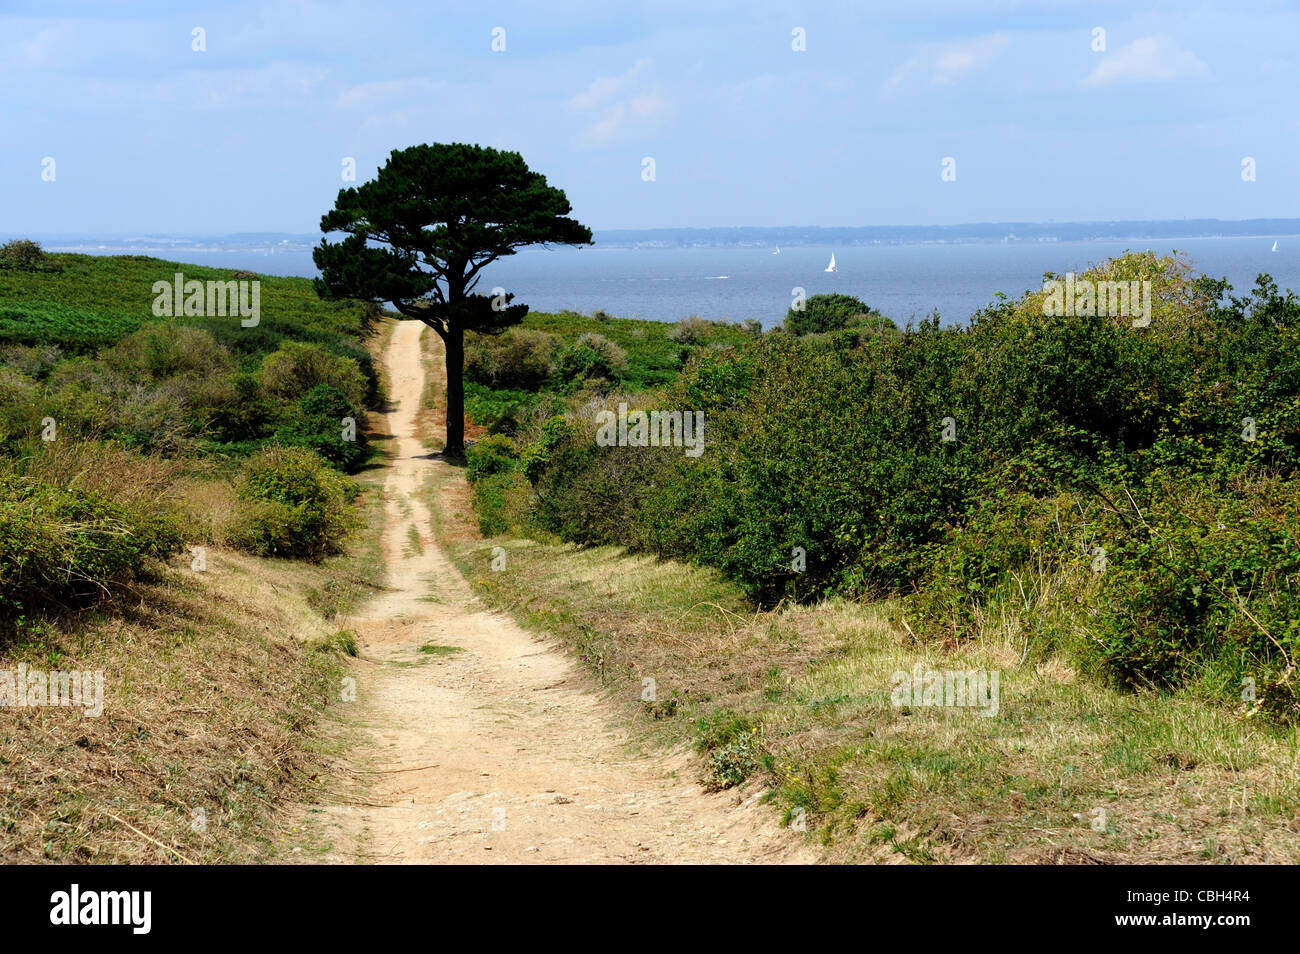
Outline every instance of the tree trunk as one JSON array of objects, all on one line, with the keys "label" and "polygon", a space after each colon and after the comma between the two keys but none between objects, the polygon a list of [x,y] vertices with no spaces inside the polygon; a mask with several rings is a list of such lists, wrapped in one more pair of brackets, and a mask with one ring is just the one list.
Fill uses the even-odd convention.
[{"label": "tree trunk", "polygon": [[446,355],[447,396],[446,401],[446,443],[443,454],[459,457],[464,455],[464,388],[463,375],[464,353],[464,330],[459,327],[451,327],[443,337]]}]

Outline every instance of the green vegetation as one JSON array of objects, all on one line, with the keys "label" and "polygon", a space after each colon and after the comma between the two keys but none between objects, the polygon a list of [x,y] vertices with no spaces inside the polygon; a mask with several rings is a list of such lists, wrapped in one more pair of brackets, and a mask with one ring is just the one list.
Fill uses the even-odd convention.
[{"label": "green vegetation", "polygon": [[96,598],[105,587],[139,576],[148,558],[165,558],[181,547],[181,530],[174,516],[137,505],[131,507],[73,485],[32,480],[20,471],[0,477],[0,616],[24,616],[28,611],[51,606],[68,607]]},{"label": "green vegetation", "polygon": [[246,461],[241,470],[236,486],[238,497],[247,504],[230,530],[232,543],[258,555],[317,559],[340,550],[340,545],[356,522],[348,505],[360,490],[356,484],[328,466],[320,456],[304,448],[277,448],[265,450]]},{"label": "green vegetation", "polygon": [[0,269],[37,271],[50,267],[48,258],[38,243],[28,240],[11,240],[0,247]]},{"label": "green vegetation", "polygon": [[[356,487],[342,472],[356,472],[369,457],[363,414],[378,401],[377,377],[363,342],[378,312],[360,302],[321,302],[309,280],[254,276],[136,256],[100,257],[43,253],[34,243],[11,243],[0,250],[0,538],[0,627],[11,629],[105,596],[150,573],[150,565],[190,544],[231,543],[259,553],[313,558],[336,551],[351,522],[347,512]],[[153,283],[172,282],[176,272],[201,281],[258,280],[261,284],[259,323],[246,329],[233,317],[155,317]],[[237,493],[231,483],[247,457]]]},{"label": "green vegetation", "polygon": [[588,316],[570,312],[528,314],[519,325],[499,335],[466,335],[466,409],[469,420],[496,433],[515,434],[538,416],[561,412],[568,397],[582,399],[619,393],[639,393],[674,382],[690,355],[741,345],[754,337],[753,329],[724,322],[687,319],[677,325],[643,320]]},{"label": "green vegetation", "polygon": [[423,654],[437,656],[449,656],[463,651],[462,647],[434,644],[424,644],[419,647],[419,652]]},{"label": "green vegetation", "polygon": [[841,293],[815,294],[788,310],[784,323],[784,330],[796,335],[816,334],[855,328],[875,332],[886,330],[897,330],[893,322],[855,297]]},{"label": "green vegetation", "polygon": [[[1296,514],[1300,430],[1300,301],[1263,277],[1249,297],[1224,299],[1224,284],[1194,274],[1182,260],[1130,253],[1082,276],[1095,281],[1151,281],[1154,305],[1150,327],[1134,327],[1131,317],[1045,317],[1042,291],[998,303],[959,329],[928,321],[893,334],[774,334],[690,353],[681,373],[640,396],[586,386],[563,401],[563,417],[553,418],[557,395],[538,394],[548,416],[518,426],[511,436],[520,464],[497,442],[475,467],[475,502],[484,532],[515,531],[590,545],[611,544],[718,568],[762,606],[790,600],[903,598],[897,612],[909,632],[926,641],[977,639],[1010,624],[1031,662],[1063,657],[1086,673],[1120,687],[1174,689],[1290,721],[1299,714],[1292,673],[1300,642],[1300,526]],[[678,449],[596,446],[594,412],[618,399],[637,407],[704,411],[708,448],[696,459]],[[629,336],[610,321],[600,332],[621,345]]]},{"label": "green vegetation", "polygon": [[[977,639],[916,641],[905,628],[899,600],[867,603],[838,598],[755,611],[738,586],[711,569],[629,552],[621,546],[586,547],[536,539],[473,539],[451,475],[429,493],[443,542],[484,599],[561,641],[628,715],[636,735],[669,746],[692,745],[701,753],[696,776],[707,788],[745,786],[742,798],[766,791],[779,819],[825,847],[830,861],[1074,863],[1296,863],[1300,842],[1290,823],[1300,805],[1296,732],[1185,691],[1174,694],[1107,685],[1073,666],[1068,652],[1024,654],[1026,630],[1011,604],[991,604]],[[999,717],[987,718],[969,708],[891,705],[891,680],[920,661],[926,668],[1001,671]],[[498,545],[509,551],[507,571],[484,574]],[[644,677],[656,679],[656,700],[644,699]]]}]

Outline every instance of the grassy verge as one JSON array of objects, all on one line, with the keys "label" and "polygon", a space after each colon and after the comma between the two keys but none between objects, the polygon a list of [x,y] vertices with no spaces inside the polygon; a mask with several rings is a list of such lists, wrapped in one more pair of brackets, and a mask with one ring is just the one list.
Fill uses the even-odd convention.
[{"label": "grassy verge", "polygon": [[320,716],[336,702],[348,640],[334,618],[372,585],[357,555],[315,565],[258,558],[210,547],[204,572],[194,572],[188,558],[178,559],[110,605],[42,627],[3,651],[0,668],[103,672],[103,714],[96,719],[79,708],[13,708],[0,711],[0,855],[7,863],[43,861],[113,863],[223,863],[273,860],[293,836],[284,826],[283,805],[307,792],[325,749],[315,729]]},{"label": "grassy verge", "polygon": [[[1020,646],[1002,645],[919,646],[891,619],[897,605],[835,602],[756,613],[714,572],[603,548],[586,549],[510,539],[475,540],[468,499],[444,486],[433,493],[441,503],[440,536],[485,600],[509,611],[523,624],[555,635],[597,676],[626,711],[662,742],[694,742],[703,752],[701,782],[716,789],[749,777],[767,786],[784,822],[804,825],[837,861],[1167,863],[1294,863],[1300,860],[1296,731],[1257,725],[1189,699],[1153,693],[1124,694],[1092,684],[1059,660],[1020,666]],[[985,717],[978,709],[892,704],[893,675],[919,664],[926,670],[998,670],[1001,682],[997,716]],[[490,571],[493,546],[506,550],[506,569]],[[645,678],[655,679],[655,703],[641,701]]]},{"label": "grassy verge", "polygon": [[[347,743],[347,737],[321,728],[338,711],[346,658],[356,653],[355,638],[343,628],[342,618],[381,584],[380,535],[383,503],[374,468],[363,473],[360,483],[370,491],[356,502],[365,531],[354,536],[346,553],[314,563],[260,558],[226,547],[220,528],[233,505],[233,489],[219,470],[194,463],[133,459],[134,471],[119,469],[109,478],[121,496],[133,486],[164,510],[177,510],[187,542],[204,544],[202,565],[189,553],[154,563],[87,609],[26,616],[14,623],[12,637],[0,642],[0,678],[19,672],[87,672],[102,675],[102,714],[86,714],[92,705],[0,707],[0,859],[8,863],[240,863],[288,860],[308,837],[295,826],[299,804],[313,801],[325,761]],[[93,486],[102,476],[88,470],[77,479]],[[81,469],[75,443],[67,449],[68,460]],[[382,349],[386,329],[367,344]]]}]

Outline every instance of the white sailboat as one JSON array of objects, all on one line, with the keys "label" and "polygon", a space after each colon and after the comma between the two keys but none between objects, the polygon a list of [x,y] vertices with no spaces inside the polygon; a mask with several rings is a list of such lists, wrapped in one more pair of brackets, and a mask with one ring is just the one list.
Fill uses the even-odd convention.
[{"label": "white sailboat", "polygon": [[1276,240],[1274,242],[1271,250],[1275,252],[1278,251],[1278,244]]},{"label": "white sailboat", "polygon": [[781,253],[781,251],[779,247],[779,245],[778,244],[772,254],[776,255]]},{"label": "white sailboat", "polygon": [[837,267],[835,259],[834,253],[832,253],[829,264],[824,271],[830,273],[837,272]]}]

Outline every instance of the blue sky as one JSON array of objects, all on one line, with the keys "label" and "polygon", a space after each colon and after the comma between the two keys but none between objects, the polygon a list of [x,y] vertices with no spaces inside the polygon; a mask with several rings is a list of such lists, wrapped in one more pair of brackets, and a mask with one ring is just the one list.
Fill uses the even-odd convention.
[{"label": "blue sky", "polygon": [[[514,149],[569,195],[579,219],[598,229],[728,225],[857,225],[1108,219],[1297,217],[1300,176],[1300,14],[1295,3],[1028,3],[993,0],[967,3],[701,2],[492,4],[286,0],[205,4],[120,0],[0,0],[0,234],[312,232],[339,189],[343,157],[355,157],[359,180],[371,176],[391,149],[420,142],[467,141]],[[956,181],[941,182],[942,158],[956,159]],[[1242,182],[1242,158],[1256,160],[1256,182]],[[642,159],[654,157],[656,181],[642,181]],[[205,30],[206,53],[191,49],[196,26]],[[44,158],[55,159],[55,181],[42,181]],[[1106,52],[1092,50],[1096,27],[1105,29]],[[491,50],[496,27],[505,30],[505,52]],[[792,50],[794,29],[804,30],[807,50]]]}]

